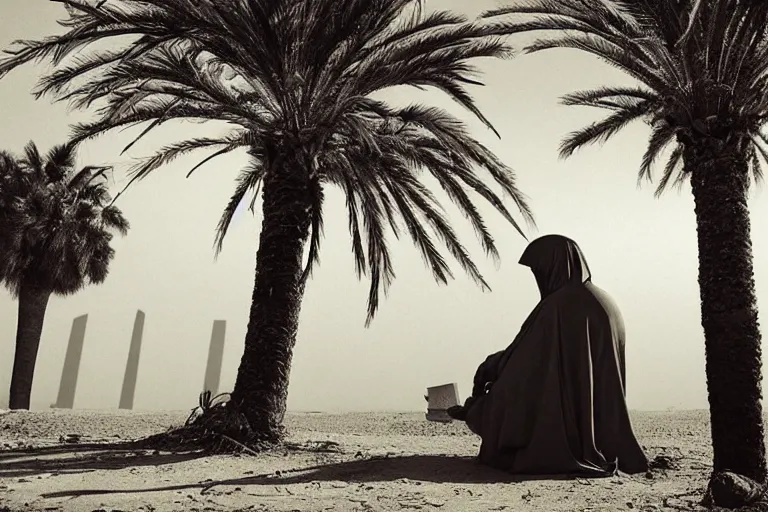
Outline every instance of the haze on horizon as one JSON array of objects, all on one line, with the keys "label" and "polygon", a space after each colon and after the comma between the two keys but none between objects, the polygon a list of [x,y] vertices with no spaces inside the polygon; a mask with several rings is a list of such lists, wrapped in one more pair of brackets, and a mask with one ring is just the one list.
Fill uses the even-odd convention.
[{"label": "haze on horizon", "polygon": [[[480,107],[501,134],[501,141],[467,113],[461,113],[477,138],[517,171],[519,187],[529,196],[539,228],[529,238],[556,232],[576,239],[587,257],[596,284],[611,293],[623,312],[627,330],[628,405],[635,410],[707,408],[703,341],[698,296],[696,229],[689,185],[655,200],[651,183],[636,188],[637,171],[650,129],[638,122],[604,146],[589,148],[562,162],[556,151],[564,134],[602,117],[600,110],[561,106],[557,100],[565,93],[601,85],[627,85],[633,82],[597,59],[569,50],[556,50],[505,61],[482,61],[484,87],[470,88]],[[128,236],[114,239],[115,256],[107,282],[66,298],[53,297],[49,304],[33,387],[32,409],[45,409],[55,401],[72,318],[89,314],[75,402],[75,408],[117,408],[136,309],[147,313],[134,406],[139,410],[193,408],[201,390],[213,320],[228,321],[220,390],[227,391],[233,386],[246,328],[261,219],[242,208],[216,262],[213,249],[214,228],[230,195],[238,169],[247,161],[244,151],[214,160],[186,181],[183,176],[200,155],[178,160],[136,185],[117,202],[132,225]],[[539,297],[532,274],[516,263],[527,243],[503,218],[482,202],[480,208],[499,245],[502,261],[498,268],[484,255],[470,226],[445,199],[450,218],[494,291],[485,294],[454,264],[456,279],[447,286],[436,285],[408,237],[390,241],[397,277],[370,328],[364,327],[368,282],[356,279],[344,201],[340,192],[328,187],[325,206],[325,231],[320,264],[306,289],[287,402],[290,410],[334,411],[425,410],[425,387],[457,381],[462,399],[469,393],[475,368],[487,355],[509,344]],[[70,124],[86,117],[46,98],[36,102],[30,93],[43,67],[25,66],[0,81],[0,148],[18,153],[30,139],[43,150],[66,141]],[[114,195],[126,181],[125,172],[134,158],[151,156],[152,149],[187,136],[216,133],[218,126],[184,123],[166,127],[121,156],[120,151],[136,130],[106,135],[82,145],[81,163],[114,165]],[[62,5],[44,0],[6,0],[0,4],[0,49],[19,38],[36,39],[62,29],[55,22],[67,14]],[[759,188],[753,188],[750,203],[757,297],[768,297],[768,200]],[[0,305],[0,409],[7,405],[15,338],[17,303],[2,289]],[[426,99],[457,113],[462,109],[438,93],[398,88],[378,96],[401,104]],[[429,0],[428,8],[460,10],[471,16],[498,4],[495,0],[476,0],[469,10],[461,0]]]}]

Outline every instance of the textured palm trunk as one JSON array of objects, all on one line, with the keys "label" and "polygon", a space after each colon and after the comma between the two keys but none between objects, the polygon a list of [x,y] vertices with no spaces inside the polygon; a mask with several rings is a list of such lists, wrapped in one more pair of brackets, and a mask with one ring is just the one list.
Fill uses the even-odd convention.
[{"label": "textured palm trunk", "polygon": [[309,235],[310,223],[311,196],[305,174],[298,169],[283,165],[266,175],[263,185],[263,219],[256,265],[256,274],[249,321],[245,338],[245,346],[231,399],[232,406],[244,415],[259,441],[280,442],[284,433],[283,424],[292,355],[298,328],[300,310],[304,289],[301,279],[304,247]]},{"label": "textured palm trunk", "polygon": [[744,141],[732,136],[720,139],[701,136],[687,143],[684,155],[684,164],[692,173],[691,181],[697,225],[699,264],[699,280],[702,322],[705,338],[707,387],[710,407],[712,441],[714,453],[714,471],[729,471],[763,482],[766,477],[764,434],[761,400],[761,343],[754,285],[749,213],[747,203],[749,176]]},{"label": "textured palm trunk", "polygon": [[47,290],[28,285],[22,285],[19,296],[18,320],[14,361],[10,389],[9,409],[29,409],[36,361],[48,302],[51,292]]}]

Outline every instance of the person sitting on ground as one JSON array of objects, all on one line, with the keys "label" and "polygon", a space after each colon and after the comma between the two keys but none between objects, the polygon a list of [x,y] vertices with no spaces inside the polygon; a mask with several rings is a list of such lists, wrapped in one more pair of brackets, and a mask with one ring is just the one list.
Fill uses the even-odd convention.
[{"label": "person sitting on ground", "polygon": [[478,458],[481,463],[516,474],[607,476],[620,471],[631,474],[648,471],[648,460],[634,434],[626,405],[625,332],[621,313],[609,295],[591,282],[591,274],[581,250],[573,240],[559,235],[547,235],[531,242],[518,262],[532,270],[542,298],[527,318],[515,340],[504,350],[491,355],[481,364],[475,375],[473,392],[464,405],[451,408],[448,414],[464,421],[483,440]]}]

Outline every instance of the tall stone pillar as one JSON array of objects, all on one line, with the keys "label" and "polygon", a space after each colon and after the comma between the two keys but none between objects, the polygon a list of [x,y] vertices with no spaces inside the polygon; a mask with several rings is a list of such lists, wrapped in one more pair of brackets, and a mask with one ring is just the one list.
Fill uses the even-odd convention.
[{"label": "tall stone pillar", "polygon": [[138,366],[144,327],[145,315],[144,311],[138,310],[136,314],[128,357],[119,404],[119,409],[133,409],[134,397],[137,379]]},{"label": "tall stone pillar", "polygon": [[224,344],[225,340],[226,324],[226,320],[215,320],[213,323],[212,333],[203,387],[203,391],[210,391],[212,396],[218,394],[223,357]]},{"label": "tall stone pillar", "polygon": [[81,359],[88,314],[77,317],[73,320],[71,332],[64,360],[59,390],[57,400],[53,407],[58,408],[65,408],[69,409],[73,408],[80,363]]}]

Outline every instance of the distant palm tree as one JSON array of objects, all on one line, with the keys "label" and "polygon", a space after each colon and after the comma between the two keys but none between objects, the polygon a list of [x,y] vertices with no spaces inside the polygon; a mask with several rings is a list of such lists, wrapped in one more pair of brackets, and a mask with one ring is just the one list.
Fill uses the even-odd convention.
[{"label": "distant palm tree", "polygon": [[[251,163],[240,175],[234,194],[221,219],[216,240],[218,252],[235,210],[249,191],[263,189],[263,219],[257,258],[255,284],[243,355],[229,406],[247,418],[247,438],[272,443],[282,439],[289,373],[304,285],[319,254],[324,186],[336,185],[345,192],[357,274],[370,273],[367,326],[377,309],[380,288],[385,290],[395,276],[385,235],[389,226],[397,237],[403,224],[438,282],[447,282],[452,272],[427,230],[431,228],[467,273],[484,288],[488,287],[430,191],[419,180],[422,171],[434,177],[472,224],[487,254],[498,257],[494,241],[469,194],[473,192],[492,204],[522,235],[520,228],[496,193],[475,174],[475,167],[483,167],[510,197],[530,224],[533,218],[509,168],[467,133],[467,126],[448,112],[419,104],[399,109],[371,96],[375,92],[397,86],[429,87],[443,92],[491,127],[463,86],[474,83],[472,58],[506,56],[505,45],[462,16],[447,12],[421,13],[421,0],[161,0],[100,4],[97,8],[67,0],[63,1],[79,13],[64,23],[72,29],[64,35],[19,44],[12,57],[0,65],[0,74],[31,60],[49,57],[56,63],[87,44],[115,36],[138,35],[131,47],[83,56],[44,79],[38,93],[53,92],[82,108],[103,100],[102,119],[76,129],[77,141],[114,128],[152,122],[142,134],[170,119],[226,120],[234,127],[227,137],[186,140],[167,147],[134,170],[137,180],[182,154],[205,147],[217,150],[202,162],[241,147],[247,148]],[[301,258],[309,240],[308,262],[305,268]]]},{"label": "distant palm tree", "polygon": [[44,158],[33,143],[28,143],[23,159],[17,159],[6,152],[0,152],[0,273],[0,280],[19,301],[18,321],[14,362],[11,382],[9,408],[28,410],[37,355],[48,301],[51,294],[69,295],[77,292],[89,283],[102,283],[106,277],[114,252],[110,245],[113,230],[126,235],[129,226],[119,209],[111,203],[103,177],[106,168],[87,167],[76,172],[74,146],[69,144],[54,146]]},{"label": "distant palm tree", "polygon": [[482,15],[498,30],[510,34],[547,30],[554,34],[527,47],[528,53],[555,48],[574,48],[593,54],[642,83],[641,87],[605,87],[564,96],[564,104],[599,107],[612,112],[607,118],[568,135],[561,145],[561,155],[565,158],[584,145],[607,140],[632,121],[643,119],[652,127],[648,147],[641,164],[639,178],[651,179],[652,167],[665,150],[671,150],[656,192],[657,197],[671,183],[679,186],[690,181],[695,204],[698,239],[701,309],[706,351],[706,366],[715,472],[727,470],[764,482],[766,470],[761,394],[761,339],[757,317],[747,199],[751,171],[756,181],[761,178],[761,165],[768,161],[768,137],[760,131],[768,116],[768,3],[731,0],[692,1],[686,0],[638,0],[621,2],[608,0],[532,0],[520,5],[499,9]]}]

